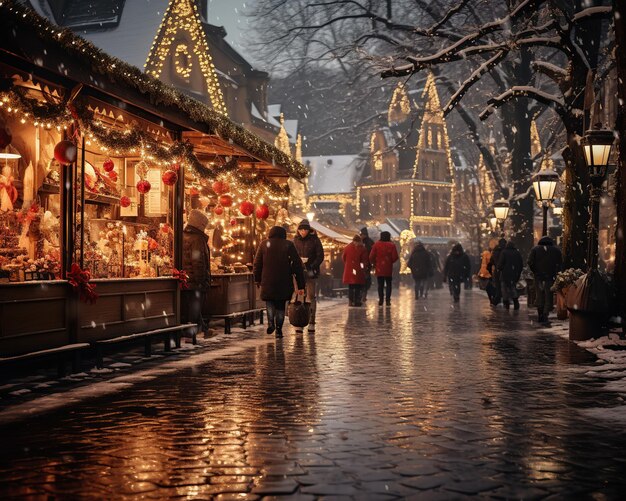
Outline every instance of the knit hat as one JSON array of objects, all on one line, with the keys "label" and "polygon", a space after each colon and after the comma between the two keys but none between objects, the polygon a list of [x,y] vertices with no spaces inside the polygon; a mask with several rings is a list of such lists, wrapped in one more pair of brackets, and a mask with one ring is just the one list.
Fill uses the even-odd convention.
[{"label": "knit hat", "polygon": [[302,219],[299,224],[297,229],[299,230],[303,229],[308,230],[310,231],[311,229],[310,222],[306,219]]},{"label": "knit hat", "polygon": [[200,230],[201,231],[205,230],[209,222],[208,217],[206,213],[202,211],[197,209],[193,209],[189,214],[187,224]]},{"label": "knit hat", "polygon": [[367,227],[364,227],[360,229],[360,235],[364,237],[368,237],[368,231]]},{"label": "knit hat", "polygon": [[380,235],[380,241],[388,242],[392,239],[391,238],[390,232],[386,231],[382,231]]}]

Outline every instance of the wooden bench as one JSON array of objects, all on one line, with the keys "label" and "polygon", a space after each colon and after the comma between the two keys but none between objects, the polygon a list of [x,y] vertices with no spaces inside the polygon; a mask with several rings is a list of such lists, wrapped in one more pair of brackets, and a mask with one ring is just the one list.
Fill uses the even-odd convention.
[{"label": "wooden bench", "polygon": [[224,334],[231,334],[231,324],[233,320],[241,317],[242,321],[242,326],[245,330],[248,324],[253,325],[254,324],[255,314],[259,313],[260,325],[264,322],[263,316],[264,308],[257,308],[253,309],[221,315],[211,315],[210,319],[224,319]]},{"label": "wooden bench", "polygon": [[343,297],[343,296],[348,294],[348,288],[333,288],[331,291],[331,296],[334,297]]},{"label": "wooden bench", "polygon": [[59,377],[66,376],[66,364],[67,360],[71,355],[72,372],[78,372],[80,361],[80,352],[89,348],[89,343],[76,343],[59,347],[22,354],[8,357],[0,357],[0,367],[15,365],[21,362],[38,359],[51,358],[55,357],[57,360],[57,372]]},{"label": "wooden bench", "polygon": [[103,368],[103,361],[105,348],[116,344],[129,343],[141,339],[144,341],[144,354],[148,357],[152,355],[152,343],[154,338],[162,337],[164,345],[164,351],[171,351],[171,340],[173,335],[176,348],[180,348],[181,344],[181,337],[184,332],[192,332],[192,343],[196,345],[197,324],[190,323],[180,325],[131,334],[108,339],[99,340],[92,343],[96,352],[96,363],[98,368]]}]

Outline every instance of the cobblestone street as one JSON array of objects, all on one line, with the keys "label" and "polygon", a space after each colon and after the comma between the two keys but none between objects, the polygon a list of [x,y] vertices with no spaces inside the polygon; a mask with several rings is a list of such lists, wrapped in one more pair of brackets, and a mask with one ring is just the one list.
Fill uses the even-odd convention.
[{"label": "cobblestone street", "polygon": [[69,405],[57,411],[1,427],[0,488],[1,498],[55,499],[102,498],[276,499],[284,495],[294,499],[460,499],[468,496],[507,499],[619,499],[626,485],[626,431],[615,423],[587,418],[584,409],[621,405],[619,393],[604,391],[602,381],[585,374],[596,362],[594,355],[553,334],[535,329],[524,306],[520,312],[490,309],[482,292],[464,290],[459,304],[453,305],[447,291],[435,291],[427,300],[413,301],[410,289],[402,289],[391,308],[380,307],[370,300],[365,308],[350,308],[334,304],[320,309],[317,334],[296,334],[289,327],[281,341],[265,334],[247,349],[200,364],[148,376],[119,392]]}]

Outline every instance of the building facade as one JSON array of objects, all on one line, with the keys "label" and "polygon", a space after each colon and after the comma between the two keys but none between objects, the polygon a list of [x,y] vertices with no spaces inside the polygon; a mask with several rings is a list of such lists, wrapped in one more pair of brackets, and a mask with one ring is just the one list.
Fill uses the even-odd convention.
[{"label": "building facade", "polygon": [[357,187],[358,216],[364,223],[375,225],[389,218],[409,220],[410,228],[416,236],[452,237],[456,235],[453,226],[455,218],[455,194],[454,169],[446,124],[433,76],[429,75],[425,86],[419,95],[419,102],[412,101],[410,93],[400,84],[394,91],[388,111],[388,125],[373,132],[370,141],[370,155],[369,170]]}]

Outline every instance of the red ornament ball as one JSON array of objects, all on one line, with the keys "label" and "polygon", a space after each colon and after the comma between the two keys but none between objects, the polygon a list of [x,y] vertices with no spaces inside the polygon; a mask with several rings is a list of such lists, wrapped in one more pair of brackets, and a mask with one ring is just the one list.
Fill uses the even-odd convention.
[{"label": "red ornament ball", "polygon": [[60,163],[64,165],[70,164],[76,161],[77,155],[77,148],[75,144],[70,141],[64,140],[57,143],[54,149],[54,158]]},{"label": "red ornament ball", "polygon": [[196,187],[191,187],[189,190],[189,195],[192,196],[198,196],[200,192],[199,191]]},{"label": "red ornament ball", "polygon": [[109,171],[111,172],[108,172],[108,176],[110,179],[110,180],[115,182],[118,180],[118,176],[117,172],[113,171]]},{"label": "red ornament ball", "polygon": [[237,220],[234,218],[230,220],[230,225],[232,226],[236,226],[237,224]]},{"label": "red ornament ball", "polygon": [[254,204],[249,201],[245,201],[240,204],[239,209],[240,213],[245,216],[250,216],[254,211]]},{"label": "red ornament ball", "polygon": [[231,207],[233,202],[232,197],[229,195],[221,195],[219,198],[219,204],[224,207]]},{"label": "red ornament ball", "polygon": [[211,186],[213,190],[217,195],[221,195],[226,193],[230,190],[229,184],[223,181],[214,181]]},{"label": "red ornament ball", "polygon": [[258,219],[260,219],[264,220],[268,218],[270,213],[269,208],[266,204],[260,204],[262,205],[258,205],[256,209],[255,214]]},{"label": "red ornament ball", "polygon": [[163,183],[168,186],[172,186],[177,182],[178,178],[178,174],[173,170],[168,170],[163,173],[162,178]]},{"label": "red ornament ball", "polygon": [[106,159],[103,163],[103,168],[106,172],[110,172],[114,170],[115,166],[113,161],[109,158],[110,159]]},{"label": "red ornament ball", "polygon": [[149,181],[145,180],[141,180],[137,182],[136,187],[139,192],[143,194],[145,194],[149,192],[151,188],[151,185]]},{"label": "red ornament ball", "polygon": [[223,207],[219,206],[216,206],[213,211],[215,215],[221,215],[225,212],[224,211]]},{"label": "red ornament ball", "polygon": [[0,129],[0,149],[6,148],[12,141],[12,136],[8,129]]},{"label": "red ornament ball", "polygon": [[171,229],[170,225],[168,224],[163,224],[161,227],[161,232],[166,234],[170,233]]},{"label": "red ornament ball", "polygon": [[131,205],[131,199],[127,196],[122,196],[120,199],[120,203],[121,207],[127,208],[128,207]]},{"label": "red ornament ball", "polygon": [[148,241],[148,246],[149,250],[153,251],[157,249],[158,249],[159,246],[157,241],[155,239],[151,238],[149,238]]}]

